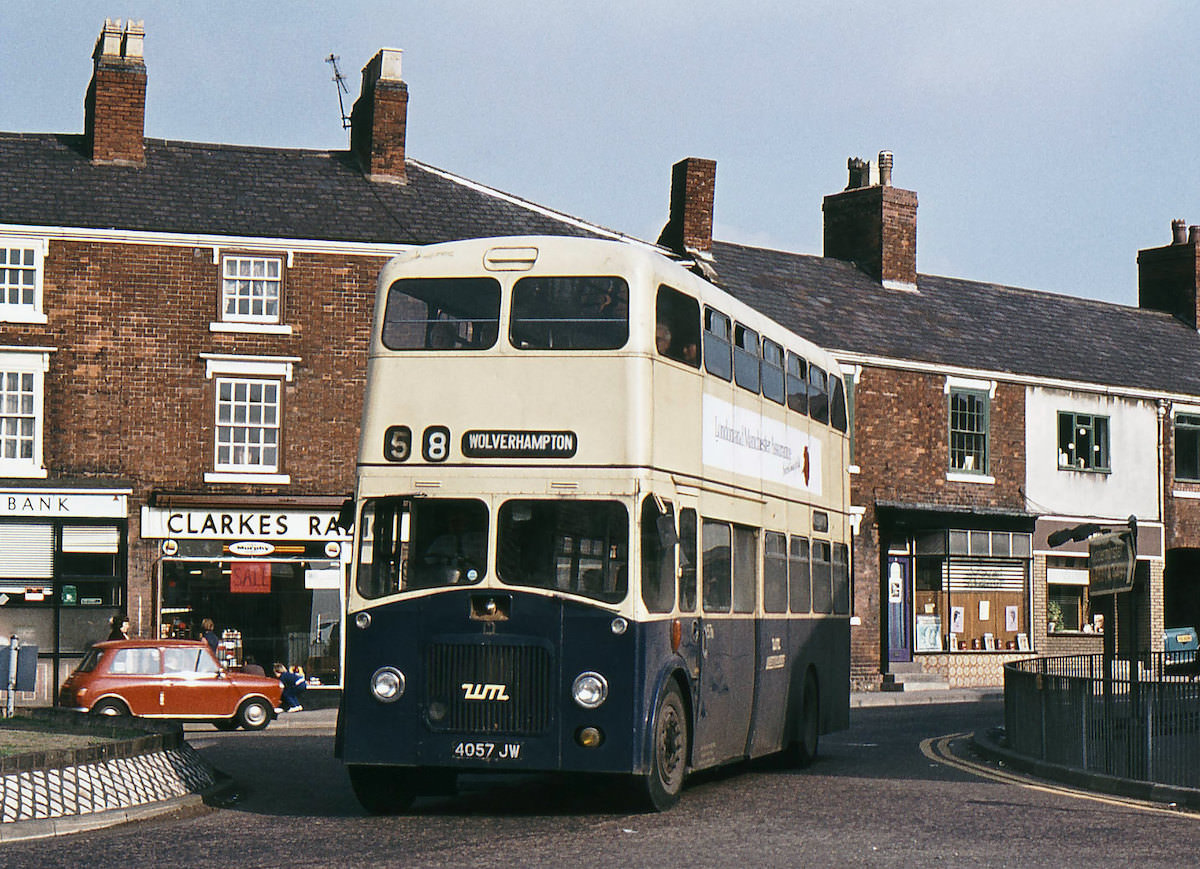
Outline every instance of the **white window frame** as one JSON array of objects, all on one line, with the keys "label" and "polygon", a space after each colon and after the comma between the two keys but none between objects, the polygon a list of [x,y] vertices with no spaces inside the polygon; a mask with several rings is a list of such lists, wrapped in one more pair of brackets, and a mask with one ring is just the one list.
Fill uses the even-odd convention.
[{"label": "white window frame", "polygon": [[290,484],[290,475],[278,472],[282,462],[282,437],[276,436],[276,461],[273,466],[224,464],[219,462],[220,443],[218,437],[220,422],[220,392],[222,383],[273,384],[277,389],[275,430],[282,434],[283,398],[283,383],[292,381],[295,364],[300,361],[297,357],[238,356],[222,354],[200,354],[206,363],[206,379],[215,380],[214,399],[213,463],[214,470],[205,474],[205,482]]},{"label": "white window frame", "polygon": [[[32,455],[27,458],[5,458],[6,437],[2,434],[8,428],[0,421],[0,477],[27,478],[44,478],[48,476],[44,463],[43,448],[45,391],[45,375],[48,370],[50,348],[0,348],[0,377],[6,377],[10,374],[31,376],[32,411],[29,415],[33,420]],[[4,408],[0,405],[0,420],[6,419]]]},{"label": "white window frame", "polygon": [[[0,322],[7,322],[37,324],[46,324],[48,320],[43,307],[43,286],[44,262],[48,246],[46,239],[0,237],[0,250],[5,252],[5,263],[0,265]],[[23,255],[21,269],[32,268],[34,273],[31,303],[10,303],[9,294],[12,287],[8,281],[8,256],[11,251],[22,251],[28,253],[32,261],[27,267],[24,263]]]},{"label": "white window frame", "polygon": [[[210,331],[227,331],[290,334],[291,328],[283,324],[283,303],[285,263],[282,256],[243,253],[220,254],[220,288],[219,319],[210,325]],[[275,314],[228,312],[230,298],[240,300],[248,297],[253,304],[254,297],[238,292],[242,284],[259,281],[266,285],[274,285]],[[263,275],[254,275],[255,265],[263,265]],[[243,264],[250,274],[240,274]],[[275,273],[274,278],[269,275],[273,265]]]}]

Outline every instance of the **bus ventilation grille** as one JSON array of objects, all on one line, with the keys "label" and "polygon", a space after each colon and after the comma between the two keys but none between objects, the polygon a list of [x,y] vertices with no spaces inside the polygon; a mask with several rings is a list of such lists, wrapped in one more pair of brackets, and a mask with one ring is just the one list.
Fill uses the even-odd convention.
[{"label": "bus ventilation grille", "polygon": [[427,680],[429,691],[426,706],[426,722],[434,731],[449,732],[513,734],[537,734],[545,732],[550,723],[553,679],[550,652],[543,647],[499,644],[434,644],[429,649]]}]

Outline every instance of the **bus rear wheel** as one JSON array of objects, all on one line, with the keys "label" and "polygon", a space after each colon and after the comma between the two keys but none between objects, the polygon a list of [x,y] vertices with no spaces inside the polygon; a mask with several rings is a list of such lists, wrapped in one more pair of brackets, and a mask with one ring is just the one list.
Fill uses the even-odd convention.
[{"label": "bus rear wheel", "polygon": [[663,812],[675,805],[678,801],[686,773],[689,753],[689,730],[685,706],[678,687],[673,681],[667,684],[659,698],[654,718],[650,773],[643,780],[644,794],[651,810]]},{"label": "bus rear wheel", "polygon": [[364,810],[373,815],[393,815],[403,813],[409,809],[417,795],[415,787],[415,771],[391,767],[352,765],[348,769],[351,785],[357,799]]},{"label": "bus rear wheel", "polygon": [[794,740],[785,751],[785,759],[788,766],[803,768],[810,766],[817,756],[820,730],[819,701],[819,691],[815,674],[811,670],[806,674],[801,697],[801,708],[797,731]]}]

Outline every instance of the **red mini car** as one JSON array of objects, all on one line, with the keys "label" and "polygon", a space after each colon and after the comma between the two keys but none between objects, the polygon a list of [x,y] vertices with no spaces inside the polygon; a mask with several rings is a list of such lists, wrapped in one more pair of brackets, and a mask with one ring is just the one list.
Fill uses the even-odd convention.
[{"label": "red mini car", "polygon": [[63,685],[60,692],[60,706],[101,715],[124,715],[211,722],[220,729],[231,730],[239,726],[247,730],[263,730],[280,710],[282,686],[277,679],[244,674],[221,667],[204,641],[176,640],[120,640],[97,643]]}]

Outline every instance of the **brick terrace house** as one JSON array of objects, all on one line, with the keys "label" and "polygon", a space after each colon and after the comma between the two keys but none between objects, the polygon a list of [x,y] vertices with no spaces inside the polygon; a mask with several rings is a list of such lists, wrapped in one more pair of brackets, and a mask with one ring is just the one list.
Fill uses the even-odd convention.
[{"label": "brick terrace house", "polygon": [[141,24],[108,21],[96,45],[83,135],[0,133],[0,633],[40,646],[39,699],[44,702],[91,641],[106,638],[112,615],[127,609],[135,634],[194,634],[199,620],[212,617],[220,634],[231,629],[229,654],[302,664],[323,683],[338,685],[342,574],[349,557],[347,538],[334,524],[338,507],[351,491],[375,281],[380,265],[406,246],[458,238],[514,234],[615,235],[411,159],[405,152],[408,89],[400,76],[400,52],[384,48],[365,66],[348,151],[255,148],[148,139],[142,133],[147,81]]},{"label": "brick terrace house", "polygon": [[1172,245],[1140,252],[1140,308],[980,282],[920,274],[916,266],[916,193],[891,186],[892,155],[884,152],[876,173],[866,161],[850,160],[850,185],[824,200],[824,256],[811,256],[712,241],[714,163],[695,159],[680,161],[673,178],[672,222],[660,241],[692,254],[715,282],[790,328],[834,350],[846,374],[853,433],[852,506],[860,516],[853,555],[852,676],[860,687],[896,687],[929,679],[956,686],[1001,684],[1001,662],[1017,656],[1101,652],[1103,623],[1114,596],[1089,598],[1087,541],[1048,546],[1050,533],[1085,523],[1120,529],[1135,515],[1138,527],[1135,589],[1119,596],[1119,647],[1162,648],[1162,628],[1200,623],[1197,571],[1200,542],[1200,338],[1196,333],[1200,230],[1176,227]]}]

